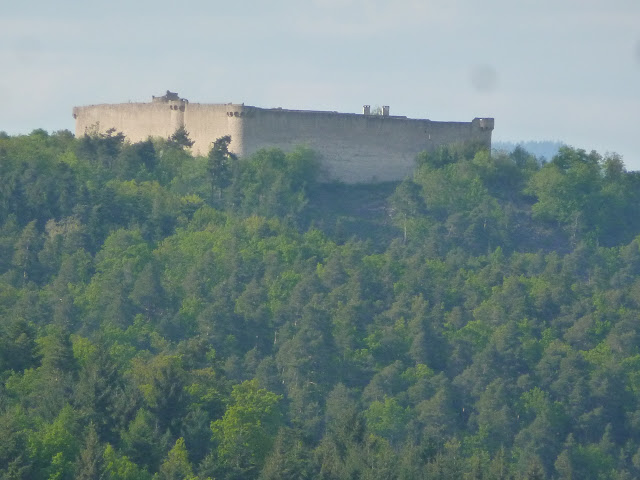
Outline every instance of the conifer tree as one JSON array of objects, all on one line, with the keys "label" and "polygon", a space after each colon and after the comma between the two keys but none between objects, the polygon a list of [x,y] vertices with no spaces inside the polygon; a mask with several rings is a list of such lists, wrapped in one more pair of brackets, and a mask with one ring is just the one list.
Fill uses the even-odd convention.
[{"label": "conifer tree", "polygon": [[231,141],[231,136],[227,135],[219,138],[215,141],[208,155],[207,167],[211,189],[211,200],[214,201],[215,197],[215,191],[218,191],[217,201],[221,199],[223,189],[230,185],[232,177],[234,165],[233,164],[237,159],[236,155],[229,151],[229,145]]}]

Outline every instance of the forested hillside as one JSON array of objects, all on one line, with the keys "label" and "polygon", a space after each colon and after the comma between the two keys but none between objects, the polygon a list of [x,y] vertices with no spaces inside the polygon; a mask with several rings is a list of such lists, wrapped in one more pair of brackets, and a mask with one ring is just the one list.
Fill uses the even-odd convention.
[{"label": "forested hillside", "polygon": [[51,134],[38,130],[27,136],[0,135],[0,479],[552,479],[632,479],[640,476],[640,174],[626,171],[621,159],[564,147],[545,165],[520,148],[507,155],[454,147],[417,157],[415,176],[399,184],[355,186],[320,184],[321,166],[311,151],[265,150],[241,160],[227,152],[229,138],[218,139],[208,157],[191,157],[184,131],[167,140],[127,144],[118,132],[76,139],[67,131]]}]

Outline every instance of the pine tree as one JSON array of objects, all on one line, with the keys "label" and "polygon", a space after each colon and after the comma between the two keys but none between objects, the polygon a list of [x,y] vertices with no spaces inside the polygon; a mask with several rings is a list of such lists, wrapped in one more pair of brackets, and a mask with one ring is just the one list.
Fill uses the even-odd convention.
[{"label": "pine tree", "polygon": [[75,471],[75,480],[100,480],[105,478],[103,460],[103,449],[100,444],[94,425],[90,422],[85,439],[84,447],[79,456],[76,462]]},{"label": "pine tree", "polygon": [[159,469],[158,480],[194,480],[197,478],[193,475],[193,471],[190,463],[188,459],[188,454],[183,437],[179,438],[172,449],[168,453],[166,458]]},{"label": "pine tree", "polygon": [[195,143],[189,138],[189,133],[183,125],[180,125],[176,130],[169,139],[170,143],[178,146],[184,148],[190,148]]},{"label": "pine tree", "polygon": [[231,141],[231,136],[227,135],[219,138],[215,141],[208,155],[207,169],[209,174],[209,178],[211,186],[211,200],[214,201],[216,189],[218,192],[218,202],[221,198],[223,189],[230,185],[233,172],[233,164],[237,159],[236,155],[229,151],[229,145]]}]

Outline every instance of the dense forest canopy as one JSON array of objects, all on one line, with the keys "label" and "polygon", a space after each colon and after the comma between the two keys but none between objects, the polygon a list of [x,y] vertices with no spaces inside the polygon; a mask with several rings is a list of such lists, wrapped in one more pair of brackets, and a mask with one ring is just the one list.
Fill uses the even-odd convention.
[{"label": "dense forest canopy", "polygon": [[70,133],[37,131],[25,136],[0,135],[0,478],[5,479],[542,479],[640,478],[640,174],[626,171],[620,157],[564,147],[545,164],[519,147],[507,155],[458,146],[419,155],[413,177],[399,184],[349,186],[318,183],[321,167],[312,150],[263,150],[245,159],[228,152],[229,137],[219,139],[205,158],[190,155],[187,131],[168,139],[129,144],[119,132],[76,138]]}]

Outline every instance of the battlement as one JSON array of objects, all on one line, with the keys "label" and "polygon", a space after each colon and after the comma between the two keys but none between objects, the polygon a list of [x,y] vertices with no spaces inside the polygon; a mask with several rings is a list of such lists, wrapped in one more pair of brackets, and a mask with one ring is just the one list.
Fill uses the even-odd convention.
[{"label": "battlement", "polygon": [[230,150],[240,156],[249,155],[262,148],[275,147],[288,151],[299,145],[308,146],[319,154],[326,179],[352,183],[401,180],[411,174],[415,166],[415,157],[423,151],[430,151],[442,145],[470,142],[483,145],[490,149],[494,118],[475,118],[470,122],[443,122],[390,115],[390,106],[383,106],[379,112],[372,112],[370,105],[363,105],[363,113],[343,113],[335,111],[292,110],[280,108],[263,108],[241,104],[207,104],[191,103],[174,92],[167,91],[164,96],[153,96],[150,103],[133,103],[93,105],[73,108],[73,115],[76,121],[76,136],[112,128],[123,133],[129,141],[136,142],[152,137],[169,138],[179,127],[184,127],[194,142],[192,150],[195,155],[206,155],[216,139],[229,134],[232,139]]},{"label": "battlement", "polygon": [[175,102],[188,103],[188,100],[180,98],[176,92],[172,92],[167,89],[165,95],[156,97],[157,96],[152,96],[152,103],[164,103]]}]

